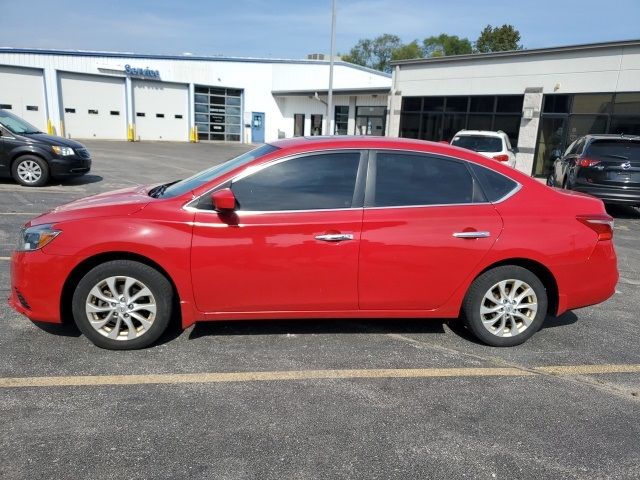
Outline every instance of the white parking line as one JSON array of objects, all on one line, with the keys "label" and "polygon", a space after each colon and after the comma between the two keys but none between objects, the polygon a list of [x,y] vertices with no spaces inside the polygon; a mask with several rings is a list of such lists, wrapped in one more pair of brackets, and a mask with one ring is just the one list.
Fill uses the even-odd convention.
[{"label": "white parking line", "polygon": [[0,212],[0,215],[11,216],[32,216],[39,215],[43,212],[40,213],[30,212]]},{"label": "white parking line", "polygon": [[0,257],[0,261],[9,261],[11,257]]}]

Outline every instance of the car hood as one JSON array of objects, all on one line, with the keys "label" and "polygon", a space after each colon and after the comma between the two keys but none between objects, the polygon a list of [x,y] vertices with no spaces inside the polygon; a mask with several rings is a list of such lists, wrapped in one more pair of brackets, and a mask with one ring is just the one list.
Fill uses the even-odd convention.
[{"label": "car hood", "polygon": [[35,225],[61,222],[91,217],[93,218],[98,217],[130,215],[144,208],[152,199],[148,195],[148,186],[137,186],[99,194],[84,198],[62,205],[31,220],[30,225]]},{"label": "car hood", "polygon": [[76,141],[62,137],[42,133],[35,134],[21,135],[21,138],[25,139],[27,142],[32,143],[48,145],[52,145],[63,146],[74,148],[85,148],[84,145]]}]

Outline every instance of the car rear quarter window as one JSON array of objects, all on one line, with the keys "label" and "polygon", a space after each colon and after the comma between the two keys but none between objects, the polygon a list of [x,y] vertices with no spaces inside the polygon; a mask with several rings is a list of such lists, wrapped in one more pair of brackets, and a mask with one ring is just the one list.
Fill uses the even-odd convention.
[{"label": "car rear quarter window", "polygon": [[500,152],[503,148],[502,139],[498,137],[494,137],[483,135],[458,135],[452,139],[452,145],[478,152]]},{"label": "car rear quarter window", "polygon": [[595,140],[586,148],[585,156],[607,160],[620,160],[640,162],[640,141],[630,140],[621,140],[614,139],[610,140]]},{"label": "car rear quarter window", "polygon": [[380,207],[434,205],[465,204],[474,202],[474,180],[464,162],[455,160],[450,160],[428,155],[378,152],[376,156],[376,168],[375,191],[373,206]]},{"label": "car rear quarter window", "polygon": [[231,187],[238,201],[239,210],[258,211],[316,210],[350,208],[352,204],[361,152],[355,151],[309,155],[282,161],[234,182]]},{"label": "car rear quarter window", "polygon": [[470,166],[475,175],[478,179],[486,197],[489,202],[494,202],[498,201],[506,196],[517,188],[518,184],[517,182],[507,177],[488,168],[475,164],[469,163]]}]

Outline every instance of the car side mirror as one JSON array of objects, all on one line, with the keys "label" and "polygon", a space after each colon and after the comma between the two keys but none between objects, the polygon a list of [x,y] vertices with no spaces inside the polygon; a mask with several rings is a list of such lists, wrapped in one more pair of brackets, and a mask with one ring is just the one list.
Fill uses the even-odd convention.
[{"label": "car side mirror", "polygon": [[236,198],[233,192],[230,188],[223,188],[225,189],[218,190],[212,193],[211,197],[215,210],[222,213],[231,211],[235,210],[236,206]]}]

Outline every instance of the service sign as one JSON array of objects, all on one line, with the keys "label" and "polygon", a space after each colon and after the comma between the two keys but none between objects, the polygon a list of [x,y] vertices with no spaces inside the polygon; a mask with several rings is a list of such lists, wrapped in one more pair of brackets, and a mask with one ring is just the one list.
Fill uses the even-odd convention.
[{"label": "service sign", "polygon": [[152,70],[147,67],[145,68],[133,67],[127,63],[124,68],[126,74],[132,76],[139,76],[149,78],[160,79],[160,74],[158,70]]}]

